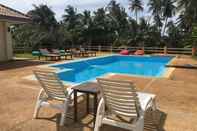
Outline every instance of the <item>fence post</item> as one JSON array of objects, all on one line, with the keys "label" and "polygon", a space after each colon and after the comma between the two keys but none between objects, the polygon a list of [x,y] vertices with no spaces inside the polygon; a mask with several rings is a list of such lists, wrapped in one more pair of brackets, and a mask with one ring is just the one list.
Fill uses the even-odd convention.
[{"label": "fence post", "polygon": [[192,47],[192,56],[195,56],[196,52],[196,47]]},{"label": "fence post", "polygon": [[164,46],[164,55],[167,55],[167,46]]},{"label": "fence post", "polygon": [[142,50],[144,53],[145,51],[145,47],[143,45]]},{"label": "fence post", "polygon": [[88,50],[91,51],[92,50],[92,46],[89,46],[88,44]]},{"label": "fence post", "polygon": [[112,45],[110,49],[112,55],[113,52],[113,47]]},{"label": "fence post", "polygon": [[101,53],[101,45],[99,45],[98,48],[99,53]]}]

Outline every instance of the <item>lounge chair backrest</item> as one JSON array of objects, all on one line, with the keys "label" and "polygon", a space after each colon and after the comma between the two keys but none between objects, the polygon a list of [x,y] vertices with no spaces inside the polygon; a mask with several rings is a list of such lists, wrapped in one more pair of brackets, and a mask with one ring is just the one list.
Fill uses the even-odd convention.
[{"label": "lounge chair backrest", "polygon": [[56,49],[52,49],[52,52],[56,54],[60,54],[61,53],[60,50]]},{"label": "lounge chair backrest", "polygon": [[46,49],[39,49],[40,53],[44,55],[49,54],[51,53]]},{"label": "lounge chair backrest", "polygon": [[133,83],[126,81],[121,81],[108,79],[98,78],[97,80],[100,86],[101,90],[101,94],[104,100],[106,106],[109,113],[121,116],[125,116],[131,118],[137,118],[139,115],[139,111],[140,107],[138,98],[136,92],[135,87],[133,84]]},{"label": "lounge chair backrest", "polygon": [[85,52],[86,50],[84,48],[80,48],[80,51]]},{"label": "lounge chair backrest", "polygon": [[34,71],[34,73],[39,82],[44,90],[48,96],[49,97],[60,100],[61,99],[66,98],[68,93],[66,89],[65,89],[63,84],[58,77],[56,73],[48,71],[41,71],[38,70]]}]

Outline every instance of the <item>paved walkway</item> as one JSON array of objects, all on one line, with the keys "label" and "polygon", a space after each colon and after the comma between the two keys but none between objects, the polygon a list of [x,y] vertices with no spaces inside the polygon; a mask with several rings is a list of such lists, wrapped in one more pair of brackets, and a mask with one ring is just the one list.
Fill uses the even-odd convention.
[{"label": "paved walkway", "polygon": [[[85,102],[81,102],[79,107],[81,108],[79,115],[80,115],[80,120],[78,123],[74,123],[72,119],[68,118],[65,127],[59,127],[57,123],[59,119],[59,112],[51,109],[42,109],[40,113],[40,119],[32,120],[32,116],[35,103],[38,92],[40,87],[37,82],[23,79],[25,76],[32,75],[32,70],[36,68],[37,65],[48,64],[48,62],[26,61],[14,61],[16,62],[0,63],[0,68],[0,131],[47,131],[64,131],[68,130],[79,131],[92,131],[92,115],[85,115]],[[141,91],[155,93],[157,96],[157,101],[159,109],[156,113],[154,120],[148,111],[146,115],[145,126],[146,131],[160,131],[164,130],[169,131],[197,131],[197,82],[196,78],[197,74],[197,70],[185,69],[175,69],[170,78],[169,79],[161,78],[157,79],[153,78],[132,77],[121,75],[112,76],[112,79],[123,79],[130,80],[136,83],[137,89]],[[175,61],[184,64],[188,64],[191,62],[195,64],[197,63],[197,61],[190,59],[180,58]],[[109,126],[103,126],[102,131],[117,131],[122,130]],[[70,111],[72,117],[72,108]]]}]

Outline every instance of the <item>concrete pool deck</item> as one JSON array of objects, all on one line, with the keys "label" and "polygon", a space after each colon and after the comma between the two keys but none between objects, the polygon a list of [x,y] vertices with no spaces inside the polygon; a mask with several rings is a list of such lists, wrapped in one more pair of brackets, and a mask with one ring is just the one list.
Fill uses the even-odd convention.
[{"label": "concrete pool deck", "polygon": [[[49,62],[31,61],[12,61],[14,62],[1,63],[0,66],[0,123],[0,131],[46,131],[64,131],[68,130],[77,131],[92,131],[92,115],[85,115],[85,102],[80,103],[79,106],[81,109],[79,115],[80,115],[80,119],[78,123],[74,123],[73,120],[68,118],[68,122],[65,127],[59,127],[55,120],[59,118],[59,114],[56,110],[45,108],[47,109],[42,109],[39,115],[40,119],[33,120],[32,116],[36,100],[40,87],[36,81],[30,81],[23,78],[29,75],[32,75],[32,70],[36,69],[37,65],[42,65],[49,64]],[[157,96],[157,101],[159,109],[156,113],[156,118],[153,119],[147,111],[145,125],[145,131],[195,131],[197,130],[197,88],[197,70],[193,69],[180,69],[176,68],[172,73],[169,78],[149,78],[135,77],[120,75],[111,76],[112,79],[119,79],[130,80],[137,84],[137,89],[141,91],[155,93]],[[192,59],[187,57],[178,57],[174,63],[177,64],[197,64],[197,60]],[[103,126],[102,131],[118,131],[123,130],[118,128],[114,128],[110,126]],[[72,107],[70,111],[72,115]]]}]

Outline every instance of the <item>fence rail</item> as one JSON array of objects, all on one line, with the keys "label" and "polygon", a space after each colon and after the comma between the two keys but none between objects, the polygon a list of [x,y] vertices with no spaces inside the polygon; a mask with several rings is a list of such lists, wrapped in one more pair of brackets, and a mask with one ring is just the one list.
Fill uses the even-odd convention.
[{"label": "fence rail", "polygon": [[[70,47],[72,46],[68,46],[66,47],[65,48],[65,49],[76,48],[80,49],[81,48],[85,48],[87,50],[91,50],[101,52],[108,52],[115,53],[119,52],[124,49],[126,49],[132,52],[134,52],[139,49],[142,49],[146,52],[144,53],[151,54],[156,53],[173,54],[181,54],[192,55],[196,54],[196,49],[194,48],[172,48],[162,47],[164,48],[158,47],[132,47],[128,46],[122,47],[106,46],[87,46],[81,47],[83,46],[78,46]],[[28,47],[24,47],[16,48],[16,46],[14,49],[14,53],[30,53],[32,52],[32,48]]]}]

